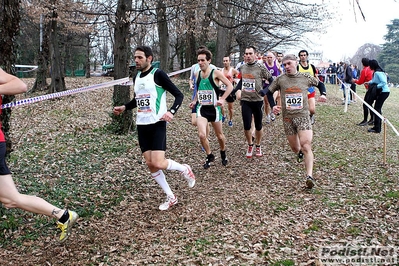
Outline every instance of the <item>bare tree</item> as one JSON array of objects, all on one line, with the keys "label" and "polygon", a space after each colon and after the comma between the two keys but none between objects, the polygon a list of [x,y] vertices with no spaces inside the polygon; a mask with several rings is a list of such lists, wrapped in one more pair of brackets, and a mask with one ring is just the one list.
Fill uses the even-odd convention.
[{"label": "bare tree", "polygon": [[[132,9],[132,0],[118,0],[117,11],[116,9],[115,34],[114,59],[114,68],[115,74],[114,73],[115,80],[129,76],[129,68],[130,42],[130,13]],[[116,133],[127,133],[129,130],[133,122],[132,113],[131,111],[126,111],[120,116],[112,115],[112,125]],[[130,100],[130,86],[114,85],[113,100],[113,106],[122,105]]]},{"label": "bare tree", "polygon": [[380,46],[374,44],[368,43],[367,43],[358,48],[358,49],[354,56],[351,58],[350,62],[360,67],[362,66],[361,59],[362,61],[362,58],[376,59],[380,53],[382,49]]},{"label": "bare tree", "polygon": [[167,9],[166,5],[163,0],[158,0],[157,3],[156,12],[157,16],[158,34],[159,38],[160,58],[160,68],[165,70],[168,69],[169,65],[169,56],[170,52],[169,41],[169,33],[167,19]]},{"label": "bare tree", "polygon": [[[20,19],[19,8],[20,4],[19,1],[9,0],[1,0],[0,21],[0,55],[0,65],[6,72],[14,74],[13,67],[15,63],[15,46],[14,48],[15,37],[19,31]],[[12,142],[9,136],[10,135],[11,113],[11,109],[10,108],[6,109],[3,109],[1,113],[2,128],[5,135],[6,141],[6,150],[8,155],[12,150]],[[8,96],[4,95],[2,100],[3,103],[9,103],[16,97],[12,96]]]}]

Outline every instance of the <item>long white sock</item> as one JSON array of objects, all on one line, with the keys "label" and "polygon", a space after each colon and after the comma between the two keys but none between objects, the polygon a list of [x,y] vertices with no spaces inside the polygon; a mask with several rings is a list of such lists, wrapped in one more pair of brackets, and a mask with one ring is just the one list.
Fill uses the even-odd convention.
[{"label": "long white sock", "polygon": [[176,170],[182,172],[186,170],[187,168],[181,164],[174,161],[170,159],[167,159],[168,163],[167,170]]},{"label": "long white sock", "polygon": [[170,188],[169,184],[167,183],[166,178],[162,170],[160,170],[154,173],[151,173],[152,176],[155,180],[161,187],[166,194],[167,195],[174,195]]}]

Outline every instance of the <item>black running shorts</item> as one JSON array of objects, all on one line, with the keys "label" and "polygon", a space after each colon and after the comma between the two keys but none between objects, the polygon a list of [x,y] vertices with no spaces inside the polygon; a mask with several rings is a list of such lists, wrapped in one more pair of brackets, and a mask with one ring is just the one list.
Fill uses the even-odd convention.
[{"label": "black running shorts", "polygon": [[11,174],[10,170],[8,168],[5,160],[6,154],[6,142],[0,142],[0,176],[3,175],[7,175]]},{"label": "black running shorts", "polygon": [[143,153],[150,150],[153,151],[166,151],[166,121],[160,121],[154,124],[144,125],[137,125],[138,137],[140,148]]}]

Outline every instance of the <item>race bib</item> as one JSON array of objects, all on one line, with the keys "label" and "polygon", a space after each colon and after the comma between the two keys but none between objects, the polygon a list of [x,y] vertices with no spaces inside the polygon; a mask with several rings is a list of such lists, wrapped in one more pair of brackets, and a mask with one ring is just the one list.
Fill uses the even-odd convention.
[{"label": "race bib", "polygon": [[151,112],[150,103],[151,95],[149,94],[138,94],[137,96],[136,94],[136,99],[138,110],[138,112]]},{"label": "race bib", "polygon": [[255,87],[255,79],[253,79],[243,78],[242,81],[242,90],[248,92],[256,92]]},{"label": "race bib", "polygon": [[295,110],[302,109],[303,107],[303,97],[302,93],[297,93],[293,94],[286,94],[285,98],[286,108],[288,110]]},{"label": "race bib", "polygon": [[213,90],[201,90],[199,91],[198,92],[198,100],[201,105],[214,105],[213,92]]}]

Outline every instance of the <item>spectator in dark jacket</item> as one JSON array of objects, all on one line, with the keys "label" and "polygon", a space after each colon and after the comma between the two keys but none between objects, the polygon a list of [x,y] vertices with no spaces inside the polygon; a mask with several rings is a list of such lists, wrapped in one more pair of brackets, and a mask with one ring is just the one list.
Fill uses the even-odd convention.
[{"label": "spectator in dark jacket", "polygon": [[352,69],[349,61],[345,61],[345,62],[343,65],[344,70],[343,73],[343,83],[344,87],[343,90],[344,100],[343,104],[345,104],[345,99],[347,102],[347,104],[350,104],[350,96],[349,94],[346,98],[346,91],[349,91],[349,88],[351,88],[351,84],[353,83],[353,78]]}]

